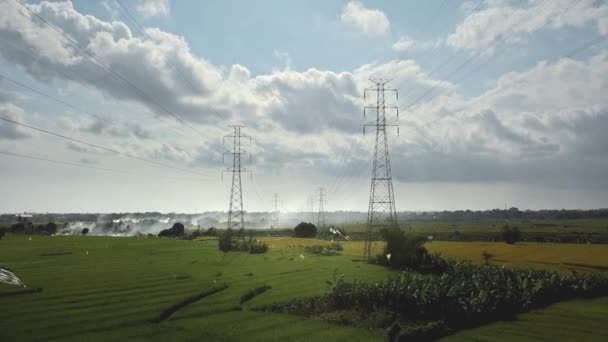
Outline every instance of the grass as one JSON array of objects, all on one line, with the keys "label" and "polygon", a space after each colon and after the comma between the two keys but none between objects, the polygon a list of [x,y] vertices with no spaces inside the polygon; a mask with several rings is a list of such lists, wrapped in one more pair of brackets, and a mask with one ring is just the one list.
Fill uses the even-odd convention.
[{"label": "grass", "polygon": [[[533,243],[528,242],[511,245],[501,242],[453,242],[435,241],[425,244],[426,248],[431,252],[441,253],[442,255],[470,261],[477,263],[483,263],[482,252],[487,251],[495,255],[491,263],[507,266],[568,271],[572,270],[581,271],[608,270],[608,245]],[[319,245],[330,245],[329,241],[283,237],[285,238],[263,238],[269,245],[270,249],[288,251],[301,249],[306,246]],[[343,255],[358,259],[362,258],[364,242],[360,241],[340,241],[344,248]],[[372,254],[378,254],[382,252],[383,242],[373,242]]]},{"label": "grass", "polygon": [[[31,288],[43,288],[40,292],[12,294],[20,288],[0,284],[0,341],[71,340],[145,340],[279,341],[287,339],[297,341],[324,340],[385,341],[385,332],[332,325],[319,319],[251,311],[254,307],[324,293],[328,288],[325,280],[332,279],[335,268],[349,280],[382,280],[390,273],[388,269],[360,262],[363,242],[343,242],[344,250],[340,256],[317,256],[304,253],[303,246],[330,243],[313,239],[265,238],[271,249],[267,254],[219,253],[215,239],[204,239],[191,241],[149,238],[125,238],[69,236],[65,237],[19,236],[8,236],[0,241],[0,265],[11,269]],[[552,267],[567,270],[567,263],[608,266],[608,245],[520,244],[512,246],[500,243],[431,242],[428,247],[443,254],[481,262],[481,252],[484,248],[496,255],[497,263],[503,262],[515,266]],[[536,334],[534,323],[527,323],[528,317],[542,320],[544,311],[549,315],[565,315],[560,326],[563,330],[570,319],[578,325],[570,333],[583,337],[608,335],[608,317],[605,313],[608,300],[604,299],[561,303],[546,310],[527,314],[516,322],[501,322],[462,333],[464,341],[490,335],[505,329],[516,335],[503,334],[505,339],[523,334]],[[566,315],[570,306],[577,310],[588,310],[594,320],[586,325],[578,322],[576,315]],[[265,285],[272,287],[240,305],[241,297],[250,291]],[[160,314],[169,308],[177,308],[164,320],[159,323]],[[383,244],[374,243],[375,252],[380,252]],[[551,318],[545,323],[539,322],[540,326],[550,328]],[[225,290],[217,291],[224,284],[230,285]],[[591,268],[576,266],[585,271]]]},{"label": "grass", "polygon": [[608,328],[606,324],[608,313],[608,297],[589,300],[577,300],[555,304],[543,310],[537,310],[517,316],[515,321],[501,321],[477,328],[463,331],[440,340],[445,342],[472,341],[547,341],[608,341]]},{"label": "grass", "polygon": [[[250,312],[250,308],[264,304],[323,293],[328,289],[325,280],[330,279],[336,268],[350,279],[381,280],[390,272],[379,266],[356,263],[345,257],[299,257],[300,251],[274,251],[260,255],[240,253],[220,254],[215,240],[193,241],[147,238],[73,237],[44,237],[6,236],[0,243],[0,264],[14,271],[31,288],[43,288],[39,293],[0,296],[0,341],[69,340],[112,340],[139,339],[162,340],[201,340],[280,340],[286,337],[324,339],[385,340],[383,331],[369,331],[348,327],[331,326],[319,320],[285,315],[275,315]],[[273,287],[242,305],[243,311],[236,311],[243,294],[265,284]],[[158,323],[158,319],[162,312],[184,301],[189,304],[171,312],[170,318]],[[190,303],[189,299],[202,293],[207,293],[225,283],[230,285],[227,289],[201,298]],[[0,284],[0,294],[12,292],[20,288]],[[59,252],[68,254],[48,256],[42,254]]]}]

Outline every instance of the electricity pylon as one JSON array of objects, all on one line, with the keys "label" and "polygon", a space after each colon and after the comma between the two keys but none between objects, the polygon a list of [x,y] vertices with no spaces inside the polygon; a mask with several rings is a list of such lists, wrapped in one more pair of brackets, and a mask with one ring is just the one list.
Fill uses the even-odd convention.
[{"label": "electricity pylon", "polygon": [[224,136],[224,144],[226,138],[231,138],[233,141],[233,145],[232,152],[225,152],[224,157],[228,154],[233,156],[232,167],[226,168],[223,172],[232,172],[232,180],[227,226],[228,229],[244,229],[244,216],[242,190],[241,173],[250,171],[242,166],[242,156],[249,154],[241,147],[241,138],[247,138],[251,141],[251,137],[247,135],[242,134],[241,131],[245,126],[237,125],[232,125],[233,134]]},{"label": "electricity pylon", "polygon": [[325,199],[324,188],[320,187],[322,188],[319,188],[319,201],[317,223],[317,227],[325,234],[326,227],[325,226],[325,216],[324,205]]},{"label": "electricity pylon", "polygon": [[278,228],[279,226],[279,197],[278,193],[274,193],[273,203],[274,207],[272,222],[273,220],[273,226],[274,228]]},{"label": "electricity pylon", "polygon": [[398,124],[388,122],[386,118],[386,113],[387,109],[390,111],[395,110],[398,118],[399,116],[398,107],[394,106],[387,106],[385,102],[385,92],[394,92],[397,100],[398,94],[396,89],[387,88],[386,85],[389,81],[378,79],[369,79],[376,86],[373,88],[368,88],[364,90],[364,100],[368,92],[374,92],[376,96],[376,101],[375,105],[364,107],[364,120],[368,110],[375,111],[375,120],[364,124],[363,131],[365,135],[365,127],[374,127],[376,131],[376,135],[369,202],[367,224],[367,233],[364,250],[364,257],[367,259],[371,257],[371,253],[373,233],[379,231],[380,229],[396,225],[397,221],[391,170],[390,163],[388,142],[386,129],[393,126],[398,128]]}]

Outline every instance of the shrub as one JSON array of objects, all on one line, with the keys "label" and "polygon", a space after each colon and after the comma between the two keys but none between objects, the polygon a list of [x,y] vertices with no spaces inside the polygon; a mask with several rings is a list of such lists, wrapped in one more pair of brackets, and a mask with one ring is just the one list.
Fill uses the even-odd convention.
[{"label": "shrub", "polygon": [[394,321],[424,323],[419,327],[393,332],[393,338],[404,335],[414,340],[429,338],[437,338],[436,333],[442,334],[450,330],[466,328],[496,320],[508,318],[518,313],[546,306],[556,302],[575,298],[604,296],[608,295],[608,277],[599,273],[595,273],[564,275],[553,271],[515,270],[497,266],[476,266],[466,263],[447,260],[450,265],[447,272],[440,276],[428,276],[408,271],[379,283],[356,282],[348,283],[340,278],[325,295],[266,306],[261,310],[315,316],[320,316],[324,313],[347,310],[353,310],[366,313],[377,312],[394,313]]},{"label": "shrub", "polygon": [[233,249],[233,242],[234,232],[232,229],[228,228],[228,229],[219,235],[219,237],[218,242],[220,251],[225,252],[227,252]]},{"label": "shrub", "polygon": [[87,235],[89,232],[89,228],[84,228],[83,230],[82,228],[81,234],[83,235]]},{"label": "shrub", "polygon": [[483,258],[486,265],[488,265],[490,260],[495,257],[495,255],[489,252],[484,250],[482,253],[482,258]]},{"label": "shrub", "polygon": [[339,255],[340,253],[338,252],[343,251],[343,246],[339,243],[333,243],[330,245],[317,245],[307,246],[304,248],[305,252],[313,254],[328,256],[335,255]]},{"label": "shrub", "polygon": [[253,254],[260,254],[268,252],[268,246],[263,242],[250,237],[246,238],[236,238],[235,235],[234,230],[228,229],[220,235],[218,241],[219,248],[222,252],[237,251],[242,251],[247,252]]},{"label": "shrub", "polygon": [[317,229],[315,225],[311,223],[301,222],[294,229],[295,238],[296,237],[301,238],[304,238],[315,237],[317,233]]},{"label": "shrub", "polygon": [[0,240],[2,239],[6,232],[6,228],[2,227],[0,227]]},{"label": "shrub", "polygon": [[520,241],[521,237],[520,229],[517,227],[510,228],[509,225],[505,225],[502,229],[501,233],[504,241],[508,244],[514,244],[519,241]]},{"label": "shrub", "polygon": [[179,237],[184,236],[185,232],[185,228],[183,224],[179,222],[176,222],[171,228],[163,230],[157,235],[160,237]]},{"label": "shrub", "polygon": [[415,270],[422,273],[439,273],[445,271],[447,266],[443,259],[437,254],[431,255],[423,245],[427,241],[426,237],[412,234],[408,234],[396,227],[385,229],[381,232],[386,244],[382,255],[378,255],[375,260],[376,263],[388,266],[395,269],[406,269]]}]

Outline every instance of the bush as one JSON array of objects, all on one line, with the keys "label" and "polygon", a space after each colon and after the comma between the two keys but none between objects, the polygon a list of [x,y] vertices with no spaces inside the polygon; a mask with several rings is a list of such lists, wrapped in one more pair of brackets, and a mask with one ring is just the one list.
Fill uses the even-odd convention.
[{"label": "bush", "polygon": [[0,240],[2,239],[6,232],[6,228],[2,227],[0,227]]},{"label": "bush", "polygon": [[376,263],[389,266],[391,268],[404,270],[406,269],[415,270],[422,273],[439,273],[445,271],[447,266],[443,259],[437,255],[431,255],[423,245],[427,241],[426,237],[420,235],[408,234],[396,227],[385,229],[381,232],[386,244],[382,255],[378,255],[375,260]]},{"label": "bush", "polygon": [[180,237],[184,236],[185,232],[185,228],[183,224],[179,222],[176,222],[171,228],[163,230],[157,235],[160,237]]},{"label": "bush", "polygon": [[604,296],[608,295],[608,277],[599,273],[593,273],[565,275],[556,272],[512,269],[496,266],[476,266],[466,263],[447,260],[450,266],[445,274],[438,276],[428,276],[406,271],[399,276],[391,277],[383,282],[356,282],[348,283],[340,278],[325,295],[310,298],[294,300],[284,304],[272,304],[260,309],[268,311],[299,314],[310,316],[321,316],[325,313],[349,310],[367,313],[376,312],[393,313],[395,322],[414,322],[421,326],[409,328],[403,331],[393,331],[393,341],[398,336],[410,337],[414,340],[439,337],[435,333],[443,334],[451,330],[467,328],[497,320],[509,318],[516,314],[549,305],[564,300]]},{"label": "bush", "polygon": [[315,237],[317,233],[317,229],[315,225],[311,223],[301,222],[294,229],[294,231],[295,237],[302,238],[306,238]]},{"label": "bush", "polygon": [[228,229],[220,235],[218,240],[218,244],[219,248],[222,252],[237,251],[242,251],[247,252],[253,254],[260,254],[268,252],[268,246],[263,242],[250,237],[246,238],[236,238],[234,230]]},{"label": "bush", "polygon": [[89,228],[84,228],[83,230],[82,228],[81,234],[83,235],[87,235],[89,232]]},{"label": "bush", "polygon": [[340,253],[338,252],[343,251],[343,246],[339,243],[333,243],[330,245],[317,245],[307,246],[304,248],[305,252],[313,254],[328,256],[335,255],[339,255]]},{"label": "bush", "polygon": [[228,228],[228,229],[219,235],[219,237],[218,242],[220,251],[225,252],[231,251],[233,248],[233,244],[234,232],[232,229]]},{"label": "bush", "polygon": [[512,228],[508,226],[510,225],[505,225],[502,229],[502,236],[504,241],[508,244],[514,244],[519,241],[521,240],[521,235],[520,231],[518,227],[514,227]]},{"label": "bush", "polygon": [[51,235],[56,233],[57,231],[57,226],[54,222],[50,221],[52,222],[48,222],[46,226],[44,228],[44,233]]},{"label": "bush", "polygon": [[495,255],[485,250],[482,253],[482,258],[483,258],[486,265],[488,265],[490,260],[495,257]]}]

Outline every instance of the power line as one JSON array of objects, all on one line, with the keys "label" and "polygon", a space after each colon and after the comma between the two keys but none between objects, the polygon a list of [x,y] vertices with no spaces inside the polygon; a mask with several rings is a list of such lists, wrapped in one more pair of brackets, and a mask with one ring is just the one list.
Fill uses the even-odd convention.
[{"label": "power line", "polygon": [[[551,15],[540,25],[533,30],[526,33],[517,42],[509,44],[505,46],[497,53],[493,55],[493,58],[496,58],[510,49],[514,48],[518,46],[527,38],[531,36],[547,25],[558,16],[562,15],[567,12],[579,2],[582,0],[574,0],[566,7],[560,10],[555,12]],[[477,66],[477,67],[470,70],[459,78],[454,81],[459,82],[465,79],[474,72],[478,71],[490,62],[493,59],[489,58],[482,63]]]},{"label": "power line", "polygon": [[[73,109],[80,112],[116,127],[125,126],[118,123],[91,112],[66,101],[53,96],[43,92],[25,84],[14,79],[8,77],[4,75],[0,74],[0,79],[3,79],[23,88],[40,95],[50,99],[65,106]],[[186,152],[181,149],[165,141],[161,140],[154,139],[161,143],[172,147],[183,152]]]},{"label": "power line", "polygon": [[80,51],[88,56],[100,66],[110,73],[116,78],[134,89],[147,103],[151,103],[173,117],[179,122],[202,136],[204,134],[178,116],[147,95],[139,88],[105,64],[92,54],[82,47],[75,41],[53,25],[51,24],[40,15],[28,8],[24,3],[19,0],[13,0],[41,21],[54,31],[60,35]]},{"label": "power line", "polygon": [[[123,4],[121,0],[116,0],[116,1],[123,11],[127,16],[129,20],[133,22],[140,32],[147,38],[151,41],[156,42],[156,40],[149,36],[147,32],[145,31],[143,27],[135,18],[131,11]],[[195,94],[200,91],[194,85],[181,71],[176,65],[169,60],[170,59],[165,58],[165,60],[179,75],[182,80],[188,84]]]},{"label": "power line", "polygon": [[0,117],[0,120],[27,128],[47,134],[64,139],[81,144],[96,148],[120,155],[130,158],[165,167],[200,176],[212,178],[212,177],[204,174],[185,169],[162,163],[150,160],[143,158],[102,146],[66,136],[58,133],[53,132],[40,128],[32,126],[16,121],[4,117]]},{"label": "power line", "polygon": [[[459,71],[466,67],[470,63],[492,47],[497,43],[503,38],[505,34],[512,30],[515,26],[520,24],[526,20],[535,12],[547,3],[548,0],[544,0],[543,2],[536,7],[528,11],[528,13],[522,17],[519,21],[514,23],[507,28],[498,35],[480,52],[471,56],[450,73],[448,74],[447,78],[449,78]],[[434,91],[438,86],[438,84],[435,84],[409,104],[404,108],[407,109],[411,107],[420,101]]]},{"label": "power line", "polygon": [[30,155],[26,155],[4,151],[0,151],[2,155],[17,157],[27,159],[42,161],[63,165],[71,166],[80,167],[104,171],[117,172],[117,173],[130,174],[139,176],[143,176],[159,178],[165,178],[178,180],[191,181],[195,181],[199,182],[202,179],[188,178],[172,177],[168,176],[148,174],[139,172],[135,172],[127,170],[115,169],[95,166],[87,164],[63,161],[40,157]]},{"label": "power line", "polygon": [[[608,32],[606,34],[599,36],[579,47],[578,47],[571,51],[564,54],[557,59],[553,62],[544,67],[546,67],[552,64],[556,64],[564,59],[571,58],[584,51],[608,39]],[[422,124],[421,127],[427,127],[436,122],[444,119],[448,117],[439,117],[428,121]],[[480,96],[474,100],[466,105],[470,106],[475,103],[479,102],[483,98]]]}]

